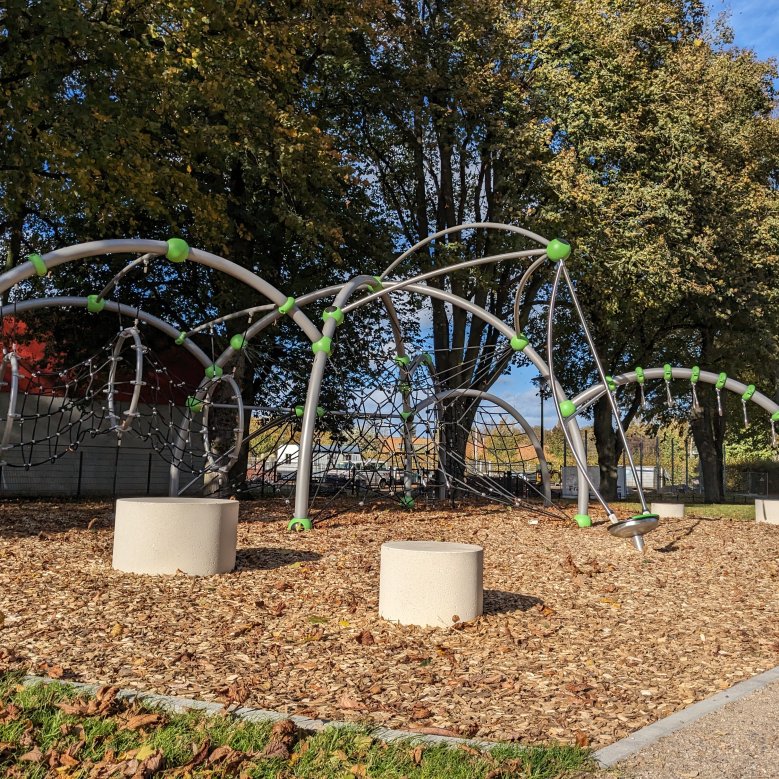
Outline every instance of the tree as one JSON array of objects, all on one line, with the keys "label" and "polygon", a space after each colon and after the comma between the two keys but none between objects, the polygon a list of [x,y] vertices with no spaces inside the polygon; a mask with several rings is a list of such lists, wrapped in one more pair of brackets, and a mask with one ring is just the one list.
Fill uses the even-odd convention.
[{"label": "tree", "polygon": [[[348,52],[349,25],[332,26],[332,15],[344,10],[340,3],[278,4],[271,8],[237,2],[226,4],[206,0],[187,7],[163,2],[37,3],[14,0],[0,14],[3,94],[0,235],[10,267],[27,253],[81,240],[137,234],[165,239],[176,233],[254,270],[292,295],[383,265],[390,253],[352,163],[339,151],[318,112],[318,95],[337,61]],[[207,318],[258,303],[253,292],[199,268],[186,266],[174,272],[163,264],[129,293],[185,331]],[[258,343],[251,362],[244,352],[235,369],[248,403],[262,398],[270,373],[288,373],[288,402],[300,399],[301,382],[295,367],[311,355],[295,330],[284,323]],[[115,264],[93,263],[53,282],[60,293],[100,289],[116,270]],[[342,338],[345,366],[366,367],[366,358],[354,339]],[[231,332],[217,326],[214,345],[220,352]],[[67,345],[74,350],[81,341],[75,336]]]},{"label": "tree", "polygon": [[[648,4],[584,2],[556,4],[539,36],[540,64],[535,72],[534,93],[547,96],[550,145],[549,174],[556,186],[558,219],[575,241],[571,265],[580,298],[585,302],[595,343],[609,374],[639,365],[687,362],[716,367],[715,355],[701,339],[698,323],[738,319],[745,335],[745,353],[757,354],[751,334],[769,320],[773,296],[762,275],[776,264],[776,122],[772,117],[771,67],[747,53],[731,50],[723,39],[703,40],[703,4],[675,2]],[[592,409],[604,494],[615,497],[617,465],[623,448],[614,431],[610,406],[604,396]],[[579,324],[563,316],[560,331],[573,341],[567,370],[561,370],[561,380],[572,389],[597,380],[580,339],[570,331]],[[617,391],[625,428],[639,412],[639,395],[635,387]],[[702,460],[715,430],[711,423],[699,425]],[[714,486],[716,467],[703,466],[707,484]],[[738,312],[752,311],[750,324]],[[681,341],[689,347],[676,352]]]}]

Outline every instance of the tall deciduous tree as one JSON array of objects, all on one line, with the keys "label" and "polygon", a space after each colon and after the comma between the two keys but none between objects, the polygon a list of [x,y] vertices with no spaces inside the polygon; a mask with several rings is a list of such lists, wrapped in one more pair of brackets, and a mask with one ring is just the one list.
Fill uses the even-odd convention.
[{"label": "tall deciduous tree", "polygon": [[[746,335],[743,351],[756,357],[761,352],[748,335],[771,321],[772,290],[761,278],[777,261],[775,168],[777,123],[772,117],[771,67],[749,54],[703,38],[703,11],[700,4],[673,2],[650,4],[590,2],[556,4],[538,40],[542,64],[536,70],[535,93],[555,97],[548,100],[551,157],[548,163],[558,195],[558,218],[574,239],[576,251],[571,263],[599,352],[610,374],[641,364],[696,363],[717,368],[717,359],[701,335],[701,324],[725,334],[721,325],[728,320]],[[621,444],[614,431],[610,407],[605,398],[592,409],[604,492],[613,498]],[[571,388],[597,379],[579,341],[568,354],[576,359],[560,374]],[[623,423],[626,427],[639,411],[638,396],[634,388],[618,392],[623,404]],[[716,448],[714,424],[700,421],[699,449]],[[716,489],[715,467],[705,468],[707,488]]]}]

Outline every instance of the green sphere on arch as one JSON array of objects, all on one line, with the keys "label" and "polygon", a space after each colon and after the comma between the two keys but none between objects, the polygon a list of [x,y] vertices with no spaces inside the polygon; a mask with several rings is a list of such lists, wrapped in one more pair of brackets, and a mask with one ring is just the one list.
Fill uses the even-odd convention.
[{"label": "green sphere on arch", "polygon": [[550,260],[557,261],[564,260],[568,258],[571,252],[571,245],[566,241],[559,239],[553,239],[547,246],[546,250],[547,256]]},{"label": "green sphere on arch", "polygon": [[577,411],[576,406],[571,400],[565,400],[560,403],[560,410],[561,414],[564,418],[568,418],[574,415]]},{"label": "green sphere on arch", "polygon": [[172,238],[167,240],[168,251],[167,249],[166,258],[175,263],[180,263],[185,261],[188,257],[190,249],[189,245],[182,238]]},{"label": "green sphere on arch", "polygon": [[230,345],[235,351],[239,351],[244,348],[247,342],[245,336],[239,333],[232,336],[230,340]]}]

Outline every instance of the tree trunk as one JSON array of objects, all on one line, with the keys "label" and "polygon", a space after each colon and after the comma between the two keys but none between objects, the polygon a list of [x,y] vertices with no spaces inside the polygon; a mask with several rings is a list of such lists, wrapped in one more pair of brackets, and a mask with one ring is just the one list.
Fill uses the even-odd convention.
[{"label": "tree trunk", "polygon": [[725,417],[719,415],[715,398],[710,391],[699,392],[700,411],[693,413],[690,425],[700,460],[700,477],[703,484],[705,502],[718,503],[724,500],[723,460],[725,423]]},{"label": "tree trunk", "polygon": [[608,399],[605,395],[597,401],[594,407],[594,431],[598,460],[600,479],[599,490],[606,501],[612,501],[617,499],[617,473],[618,459],[622,449],[620,440],[614,429],[613,424],[612,410]]},{"label": "tree trunk", "polygon": [[442,442],[446,452],[445,463],[446,473],[450,481],[450,498],[455,499],[465,494],[465,480],[467,457],[467,447],[469,437],[479,403],[471,398],[459,398],[447,404],[443,410],[442,429]]}]

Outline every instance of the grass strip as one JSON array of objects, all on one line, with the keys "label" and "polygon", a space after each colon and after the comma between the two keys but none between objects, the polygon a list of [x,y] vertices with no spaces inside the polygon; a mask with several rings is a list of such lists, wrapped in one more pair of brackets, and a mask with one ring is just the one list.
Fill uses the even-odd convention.
[{"label": "grass strip", "polygon": [[559,779],[587,774],[595,768],[588,750],[566,745],[528,746],[501,743],[484,752],[465,745],[430,744],[413,739],[383,743],[368,726],[329,727],[315,733],[300,730],[289,719],[275,722],[247,722],[228,713],[216,717],[202,712],[173,713],[130,699],[117,698],[118,688],[103,687],[92,697],[64,683],[24,685],[20,674],[0,674],[0,776],[39,779],[55,776],[79,779],[125,776],[223,777],[262,778],[351,779],[358,776],[386,779],[509,779]]}]

